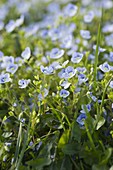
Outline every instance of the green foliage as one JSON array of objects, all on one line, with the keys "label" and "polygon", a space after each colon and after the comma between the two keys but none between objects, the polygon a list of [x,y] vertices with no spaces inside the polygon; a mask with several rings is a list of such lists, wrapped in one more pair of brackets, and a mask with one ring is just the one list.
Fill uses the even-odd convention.
[{"label": "green foliage", "polygon": [[[0,170],[91,170],[113,170],[113,74],[113,34],[112,11],[113,3],[109,0],[108,1],[102,0],[87,1],[83,0],[79,1],[63,0],[58,1],[48,0],[22,0],[2,0],[0,3],[0,90]],[[8,68],[11,64],[17,66],[17,70],[14,68]],[[75,6],[68,6],[70,2]],[[85,30],[90,32],[81,32]],[[10,77],[2,77],[6,75]]]}]

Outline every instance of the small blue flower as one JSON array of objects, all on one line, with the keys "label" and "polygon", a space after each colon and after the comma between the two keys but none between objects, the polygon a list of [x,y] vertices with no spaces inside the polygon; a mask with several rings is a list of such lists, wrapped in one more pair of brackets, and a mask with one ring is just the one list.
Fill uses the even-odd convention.
[{"label": "small blue flower", "polygon": [[6,31],[9,33],[11,33],[15,28],[16,27],[15,22],[14,20],[10,20],[9,22],[5,27]]},{"label": "small blue flower", "polygon": [[54,41],[60,38],[61,38],[62,35],[60,29],[58,28],[52,28],[49,32],[49,36],[51,37],[52,41]]},{"label": "small blue flower", "polygon": [[80,34],[82,38],[86,39],[90,39],[91,38],[90,31],[86,30],[80,30]]},{"label": "small blue flower", "polygon": [[12,73],[13,74],[17,71],[18,67],[18,65],[16,64],[10,64],[6,67],[6,71]]},{"label": "small blue flower", "polygon": [[5,26],[6,31],[9,33],[10,33],[17,27],[18,27],[23,24],[24,20],[24,16],[22,15],[21,14],[20,18],[15,21],[14,20],[10,20],[8,24]]},{"label": "small blue flower", "polygon": [[67,60],[62,63],[62,67],[65,67],[69,62],[69,60]]},{"label": "small blue flower", "polygon": [[72,17],[77,13],[78,7],[77,6],[70,3],[68,5],[64,7],[64,14],[67,16]]},{"label": "small blue flower", "polygon": [[76,120],[78,124],[79,123],[80,126],[83,126],[84,124],[84,122],[87,117],[85,113],[81,113],[77,118]]},{"label": "small blue flower", "polygon": [[68,67],[64,69],[64,67],[58,74],[58,75],[60,78],[69,79],[67,78],[72,78],[76,73],[76,71],[73,67],[69,66]]},{"label": "small blue flower", "polygon": [[78,45],[76,44],[72,44],[70,49],[67,51],[67,55],[71,56],[74,52],[78,50]]},{"label": "small blue flower", "polygon": [[105,74],[105,72],[109,72],[111,69],[110,70],[110,65],[106,62],[104,63],[99,66],[100,70],[104,72]]},{"label": "small blue flower", "polygon": [[81,106],[82,110],[79,112],[84,113],[86,113],[85,108],[86,106],[87,111],[90,112],[91,110],[91,104],[86,104],[88,105],[83,105]]},{"label": "small blue flower", "polygon": [[92,94],[92,92],[90,92],[90,96],[93,101],[96,102],[97,101],[97,97]]},{"label": "small blue flower", "polygon": [[86,72],[86,68],[84,67],[77,67],[76,70],[80,73],[85,73]]},{"label": "small blue flower", "polygon": [[7,56],[3,57],[3,60],[2,67],[5,68],[9,65],[12,64],[14,64],[14,57],[12,56],[8,57],[10,56]]},{"label": "small blue flower", "polygon": [[72,84],[67,81],[63,81],[60,85],[63,87],[65,88],[63,89],[66,89]]},{"label": "small blue flower", "polygon": [[43,93],[41,93],[38,95],[38,99],[41,101],[42,100],[47,96],[49,92],[48,89],[44,88],[42,92]]},{"label": "small blue flower", "polygon": [[46,29],[42,30],[41,30],[40,34],[42,38],[44,38],[48,37],[48,30]]},{"label": "small blue flower", "polygon": [[78,52],[74,52],[72,56],[71,61],[74,63],[78,63],[82,60],[83,56],[83,54]]},{"label": "small blue flower", "polygon": [[37,30],[38,32],[38,25],[36,24],[31,24],[25,28],[25,37],[28,37],[33,35],[36,34]]},{"label": "small blue flower", "polygon": [[94,17],[94,12],[93,11],[89,11],[84,17],[84,22],[87,23],[91,23]]},{"label": "small blue flower", "polygon": [[109,85],[112,89],[113,87],[113,81],[111,81]]},{"label": "small blue flower", "polygon": [[60,97],[65,98],[69,96],[70,92],[64,89],[63,88],[60,92]]},{"label": "small blue flower", "polygon": [[44,67],[42,64],[40,67],[41,72],[47,75],[53,74],[54,73],[54,69],[51,65],[48,67]]},{"label": "small blue flower", "polygon": [[[104,48],[99,47],[99,49],[98,47],[99,52],[105,52],[107,50]],[[93,45],[93,49],[96,50],[96,45]]]},{"label": "small blue flower", "polygon": [[81,84],[87,81],[89,79],[85,76],[87,75],[81,74],[79,74],[78,77],[79,84]]},{"label": "small blue flower", "polygon": [[24,61],[21,57],[17,57],[16,56],[15,61],[18,66],[22,66],[24,62]]},{"label": "small blue flower", "polygon": [[31,51],[29,47],[26,47],[24,51],[23,51],[21,55],[23,59],[24,58],[26,60],[28,60],[29,59],[31,55]]},{"label": "small blue flower", "polygon": [[112,62],[113,62],[113,52],[110,52],[109,61]]},{"label": "small blue flower", "polygon": [[61,48],[66,48],[67,49],[71,48],[72,44],[72,38],[73,38],[71,34],[69,35],[68,35],[62,38],[61,40],[62,44],[61,45],[60,44]]},{"label": "small blue flower", "polygon": [[60,62],[54,62],[49,66],[52,66],[54,70],[57,70],[62,68],[62,66],[58,63]]},{"label": "small blue flower", "polygon": [[51,52],[50,53],[50,58],[53,59],[57,59],[61,58],[64,54],[64,50],[61,50],[57,48],[53,48]]},{"label": "small blue flower", "polygon": [[0,61],[2,61],[4,54],[1,50],[0,53]]},{"label": "small blue flower", "polygon": [[27,79],[22,79],[18,81],[19,88],[26,88],[30,82],[30,79],[26,80]]},{"label": "small blue flower", "polygon": [[5,84],[3,83],[10,82],[11,81],[10,74],[8,73],[4,73],[6,74],[1,74],[0,77],[0,84]]},{"label": "small blue flower", "polygon": [[64,78],[65,73],[65,69],[63,68],[58,74],[58,75],[60,78]]},{"label": "small blue flower", "polygon": [[101,103],[103,101],[99,99],[98,102],[99,103]]},{"label": "small blue flower", "polygon": [[15,26],[18,27],[23,24],[24,20],[24,15],[21,15],[20,18],[18,18],[15,22]]},{"label": "small blue flower", "polygon": [[73,67],[69,66],[65,69],[64,78],[66,79],[71,78],[75,75],[76,71]]}]

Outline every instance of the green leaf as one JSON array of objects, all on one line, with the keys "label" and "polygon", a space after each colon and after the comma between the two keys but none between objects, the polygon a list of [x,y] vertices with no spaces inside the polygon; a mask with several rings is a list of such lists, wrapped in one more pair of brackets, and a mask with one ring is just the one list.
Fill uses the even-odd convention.
[{"label": "green leaf", "polygon": [[100,161],[99,165],[103,165],[107,164],[108,161],[112,154],[112,148],[108,148],[105,152],[104,158],[103,156],[101,163]]},{"label": "green leaf", "polygon": [[77,144],[65,144],[67,145],[63,146],[62,150],[64,154],[71,155],[75,154],[76,152]]},{"label": "green leaf", "polygon": [[113,165],[112,165],[109,170],[113,170]]},{"label": "green leaf", "polygon": [[70,131],[69,130],[65,130],[65,131],[62,135],[60,139],[58,144],[58,148],[62,148],[64,145],[68,143]]},{"label": "green leaf", "polygon": [[65,156],[62,162],[62,164],[60,170],[71,170],[72,168],[72,163],[69,157],[70,156]]},{"label": "green leaf", "polygon": [[106,120],[102,117],[100,117],[98,122],[97,125],[96,130],[98,130],[104,125],[105,121]]},{"label": "green leaf", "polygon": [[72,137],[74,137],[75,140],[79,142],[80,142],[81,138],[81,130],[79,126],[75,121],[72,125],[72,135],[71,133]]},{"label": "green leaf", "polygon": [[99,54],[99,48],[101,37],[101,24],[99,24],[98,31],[97,40],[96,49],[95,56],[94,69],[94,86],[96,90],[96,84],[97,70],[98,61],[99,59],[98,60]]},{"label": "green leaf", "polygon": [[5,132],[1,135],[5,138],[6,138],[10,137],[13,133],[14,132]]},{"label": "green leaf", "polygon": [[106,166],[94,165],[92,166],[92,170],[108,170],[108,167]]},{"label": "green leaf", "polygon": [[38,168],[38,170],[41,170],[43,167],[51,164],[51,159],[49,158],[37,158],[37,159],[26,162],[28,165],[33,167],[34,168]]}]

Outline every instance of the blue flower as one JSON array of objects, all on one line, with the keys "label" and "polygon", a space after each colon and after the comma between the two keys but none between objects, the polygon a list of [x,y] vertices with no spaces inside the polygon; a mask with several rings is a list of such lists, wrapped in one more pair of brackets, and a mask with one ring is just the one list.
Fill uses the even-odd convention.
[{"label": "blue flower", "polygon": [[69,96],[70,92],[64,89],[63,88],[60,92],[60,97],[65,98]]},{"label": "blue flower", "polygon": [[66,89],[72,84],[67,81],[63,81],[60,85],[63,87],[65,88],[63,89]]},{"label": "blue flower", "polygon": [[67,49],[71,48],[72,44],[72,38],[73,38],[71,34],[66,36],[62,39],[61,40],[62,44],[60,45],[62,49],[63,48],[67,48]]},{"label": "blue flower", "polygon": [[40,34],[42,38],[44,38],[48,37],[48,30],[46,29],[42,30],[41,30]]},{"label": "blue flower", "polygon": [[3,83],[10,82],[11,81],[10,74],[8,73],[4,73],[6,74],[1,74],[0,77],[0,84],[5,84]]},{"label": "blue flower", "polygon": [[84,122],[87,117],[85,113],[82,113],[77,117],[76,122],[78,122],[80,126],[83,126],[84,124]]},{"label": "blue flower", "polygon": [[21,15],[20,18],[18,18],[15,22],[15,26],[18,27],[23,24],[24,20],[24,15]]},{"label": "blue flower", "polygon": [[18,66],[23,66],[21,65],[25,62],[24,61],[21,57],[17,57],[16,56],[15,61]]},{"label": "blue flower", "polygon": [[4,54],[1,50],[0,53],[0,62],[3,58]]},{"label": "blue flower", "polygon": [[15,26],[15,21],[14,20],[10,20],[9,22],[5,27],[7,32],[10,33],[15,29],[16,25]]},{"label": "blue flower", "polygon": [[105,72],[109,72],[111,69],[110,70],[110,65],[106,62],[104,63],[99,66],[100,70],[104,72],[105,74]]},{"label": "blue flower", "polygon": [[83,54],[78,52],[74,52],[72,56],[71,61],[74,63],[78,63],[82,60],[83,56]]},{"label": "blue flower", "polygon": [[87,23],[91,23],[94,17],[94,12],[93,11],[89,11],[84,17],[84,22]]},{"label": "blue flower", "polygon": [[18,27],[23,24],[24,20],[24,16],[22,15],[21,14],[20,18],[15,21],[14,20],[10,20],[8,24],[5,26],[6,31],[9,33],[10,33],[17,27]]},{"label": "blue flower", "polygon": [[91,93],[90,94],[91,99],[95,102],[97,101],[97,97],[95,96]]},{"label": "blue flower", "polygon": [[111,81],[109,85],[112,89],[113,87],[113,81]]},{"label": "blue flower", "polygon": [[86,39],[90,39],[91,38],[90,31],[86,30],[80,30],[80,34],[82,38]]},{"label": "blue flower", "polygon": [[[99,47],[99,49],[98,47],[99,52],[105,52],[107,50],[104,48]],[[96,50],[96,45],[93,45],[93,49]]]},{"label": "blue flower", "polygon": [[49,36],[51,37],[52,41],[54,41],[60,38],[61,38],[62,35],[60,30],[58,29],[60,28],[52,28],[49,32]]},{"label": "blue flower", "polygon": [[38,25],[36,24],[31,24],[25,28],[25,37],[28,37],[33,35],[36,34],[36,33],[38,29]]},{"label": "blue flower", "polygon": [[77,67],[76,69],[79,73],[83,73],[86,72],[86,68],[84,67]]},{"label": "blue flower", "polygon": [[30,79],[26,80],[27,79],[22,79],[18,81],[19,88],[26,88],[30,82]]},{"label": "blue flower", "polygon": [[60,62],[54,62],[49,66],[52,66],[54,70],[57,70],[62,68],[62,66],[58,63]]},{"label": "blue flower", "polygon": [[111,24],[107,23],[104,27],[103,25],[102,31],[105,33],[112,33],[113,31],[113,24]]},{"label": "blue flower", "polygon": [[23,51],[21,55],[23,59],[24,58],[26,60],[28,60],[29,59],[31,55],[31,51],[29,47],[26,47],[24,51]]},{"label": "blue flower", "polygon": [[3,62],[1,66],[4,68],[6,68],[8,65],[13,64],[14,64],[14,57],[12,56],[8,57],[10,56],[6,56],[4,57],[3,58]]},{"label": "blue flower", "polygon": [[69,66],[66,68],[61,70],[58,74],[59,77],[62,78],[66,79],[71,78],[76,74],[76,71],[73,67]]},{"label": "blue flower", "polygon": [[60,78],[64,78],[65,71],[64,67],[58,74],[58,75]]},{"label": "blue flower", "polygon": [[89,79],[85,76],[87,75],[81,74],[79,74],[78,77],[79,84],[81,84],[87,81]]},{"label": "blue flower", "polygon": [[64,14],[67,16],[72,17],[77,13],[78,7],[77,6],[70,3],[68,5],[64,7]]},{"label": "blue flower", "polygon": [[42,92],[43,93],[41,93],[38,95],[38,99],[41,101],[42,100],[47,96],[49,92],[48,89],[44,88]]},{"label": "blue flower", "polygon": [[57,59],[61,58],[64,54],[64,50],[61,50],[57,48],[53,48],[51,52],[50,53],[50,58],[53,59]]},{"label": "blue flower", "polygon": [[110,52],[109,61],[112,62],[113,62],[113,52]]},{"label": "blue flower", "polygon": [[18,65],[16,64],[10,64],[6,67],[6,71],[12,73],[13,74],[17,71],[18,67]]},{"label": "blue flower", "polygon": [[64,78],[66,79],[71,78],[75,75],[76,71],[73,67],[69,66],[65,69]]},{"label": "blue flower", "polygon": [[86,104],[88,105],[83,105],[81,106],[82,110],[79,112],[84,113],[86,113],[85,108],[86,106],[87,111],[90,112],[91,110],[91,104]]},{"label": "blue flower", "polygon": [[42,73],[43,73],[47,75],[53,74],[54,73],[54,69],[51,65],[48,67],[44,67],[42,64],[40,67]]}]

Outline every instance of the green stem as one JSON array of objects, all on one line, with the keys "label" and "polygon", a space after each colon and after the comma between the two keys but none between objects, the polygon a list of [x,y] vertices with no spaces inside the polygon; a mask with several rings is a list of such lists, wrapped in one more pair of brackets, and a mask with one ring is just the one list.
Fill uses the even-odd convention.
[{"label": "green stem", "polygon": [[16,170],[19,170],[19,168],[21,164],[22,159],[24,155],[25,150],[27,145],[28,137],[30,126],[30,119],[29,122],[27,129],[27,133],[26,131],[25,135],[23,143],[24,141],[23,146],[23,147],[21,151],[19,159],[16,166]]},{"label": "green stem", "polygon": [[100,107],[100,116],[102,114],[102,110],[104,103],[104,101],[107,89],[109,85],[113,78],[113,76],[108,82],[106,86],[105,87],[104,92],[103,90],[102,101]]}]

